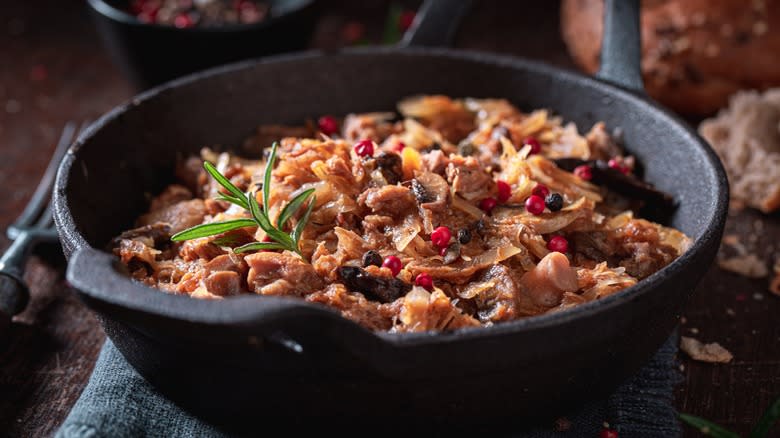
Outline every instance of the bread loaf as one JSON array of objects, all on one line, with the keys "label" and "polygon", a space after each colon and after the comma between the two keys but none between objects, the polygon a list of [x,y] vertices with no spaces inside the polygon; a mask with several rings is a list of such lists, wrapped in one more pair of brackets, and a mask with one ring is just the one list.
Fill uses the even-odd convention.
[{"label": "bread loaf", "polygon": [[[694,115],[709,115],[726,105],[730,95],[741,89],[763,89],[780,85],[780,0],[643,0],[642,5],[642,68],[646,89],[651,96],[678,112]],[[598,69],[602,32],[603,0],[564,0],[561,9],[561,27],[562,35],[574,60],[587,72],[592,73]]]}]

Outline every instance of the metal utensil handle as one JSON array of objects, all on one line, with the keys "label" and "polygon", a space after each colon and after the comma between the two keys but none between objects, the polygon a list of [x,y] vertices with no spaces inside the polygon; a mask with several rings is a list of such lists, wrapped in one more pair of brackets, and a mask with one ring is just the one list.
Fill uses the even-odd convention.
[{"label": "metal utensil handle", "polygon": [[451,46],[456,32],[462,19],[471,7],[472,0],[426,0],[421,7],[416,16],[411,28],[405,34],[400,44],[402,47],[421,46]]},{"label": "metal utensil handle", "polygon": [[32,237],[27,233],[22,233],[13,242],[9,248],[0,260],[0,321],[0,327],[9,321],[12,316],[22,311],[29,300],[29,292],[22,278],[24,270],[24,263],[27,257],[31,244]]},{"label": "metal utensil handle", "polygon": [[640,14],[640,0],[605,0],[605,6],[600,68],[595,77],[637,92],[645,92],[641,73],[641,37]]}]

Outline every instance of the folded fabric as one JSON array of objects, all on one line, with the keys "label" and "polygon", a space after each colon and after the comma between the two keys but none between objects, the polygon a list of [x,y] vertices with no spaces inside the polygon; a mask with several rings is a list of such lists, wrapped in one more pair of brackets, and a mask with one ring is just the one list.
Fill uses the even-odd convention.
[{"label": "folded fabric", "polygon": [[[227,437],[231,436],[182,409],[156,391],[125,359],[108,339],[100,354],[89,382],[64,423],[56,434],[56,438],[137,437]],[[506,430],[489,432],[497,436],[528,437],[598,437],[604,420],[609,420],[612,427],[618,430],[621,437],[675,437],[680,435],[680,429],[673,403],[673,388],[680,380],[676,357],[678,338],[675,333],[663,346],[649,363],[605,400],[595,400],[566,416],[566,431],[555,431],[552,427],[524,430],[517,424],[513,424]],[[259,428],[258,435],[264,432]]]}]

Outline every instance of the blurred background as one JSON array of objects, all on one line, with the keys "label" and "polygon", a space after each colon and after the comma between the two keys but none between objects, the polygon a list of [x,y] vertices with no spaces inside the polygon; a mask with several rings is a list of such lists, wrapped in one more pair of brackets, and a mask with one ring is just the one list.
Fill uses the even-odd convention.
[{"label": "blurred background", "polygon": [[[742,432],[749,430],[769,402],[780,393],[780,296],[780,246],[780,91],[759,93],[780,84],[780,2],[771,0],[732,1],[660,0],[643,2],[643,72],[649,93],[695,126],[713,144],[728,169],[734,199],[718,267],[714,265],[683,316],[682,334],[710,342],[717,341],[734,354],[733,362],[713,365],[680,356],[684,378],[675,401],[679,411],[699,415]],[[411,24],[421,1],[227,1],[222,10],[201,0],[104,1],[100,0],[5,0],[0,3],[0,151],[0,225],[4,230],[26,203],[46,164],[65,122],[92,120],[146,88],[187,72],[224,62],[273,53],[306,49],[336,50],[346,46],[396,43]],[[85,384],[104,337],[95,319],[74,297],[61,278],[61,263],[50,257],[35,257],[27,268],[33,303],[18,319],[10,346],[0,350],[0,431],[27,436],[47,435],[59,425]],[[477,2],[457,33],[455,47],[521,56],[588,73],[597,70],[602,8],[601,0],[531,1],[494,0]],[[0,249],[10,242],[1,234]],[[752,90],[732,99],[741,90]]]}]

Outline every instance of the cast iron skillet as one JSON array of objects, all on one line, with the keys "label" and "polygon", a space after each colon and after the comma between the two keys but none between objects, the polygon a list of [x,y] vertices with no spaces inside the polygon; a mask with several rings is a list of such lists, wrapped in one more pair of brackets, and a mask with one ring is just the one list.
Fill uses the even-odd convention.
[{"label": "cast iron skillet", "polygon": [[[539,413],[557,414],[565,406],[610,390],[650,358],[674,328],[685,300],[714,259],[726,216],[727,182],[715,155],[692,130],[643,95],[639,70],[638,1],[608,1],[602,70],[595,79],[518,58],[438,48],[359,48],[329,54],[313,52],[246,62],[192,75],[144,93],[98,120],[78,139],[60,167],[54,196],[56,221],[69,262],[67,278],[99,316],[109,337],[138,371],[177,403],[220,423],[235,425],[267,415],[335,415],[318,424],[331,424],[336,415],[346,418],[357,416],[457,416],[461,419],[512,414],[515,422]],[[610,127],[622,127],[627,148],[645,165],[645,178],[680,202],[669,223],[693,237],[693,245],[682,257],[630,289],[570,310],[501,324],[446,333],[394,334],[368,332],[329,309],[290,298],[245,296],[213,302],[165,294],[129,280],[114,257],[103,250],[110,239],[129,226],[147,206],[147,195],[159,192],[171,179],[176,158],[196,153],[202,145],[235,145],[259,123],[296,123],[316,115],[392,109],[400,98],[421,93],[441,93],[452,96],[505,97],[525,109],[551,107],[584,130],[602,119]],[[422,21],[407,42],[433,44],[453,32],[436,12],[462,13],[463,1],[442,0],[426,3]]]}]

